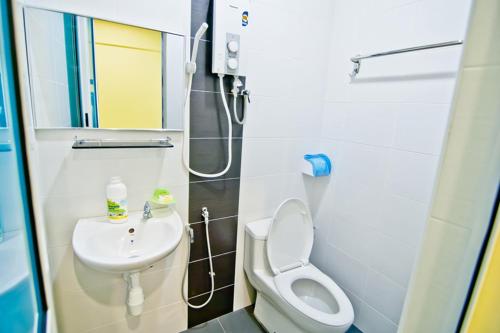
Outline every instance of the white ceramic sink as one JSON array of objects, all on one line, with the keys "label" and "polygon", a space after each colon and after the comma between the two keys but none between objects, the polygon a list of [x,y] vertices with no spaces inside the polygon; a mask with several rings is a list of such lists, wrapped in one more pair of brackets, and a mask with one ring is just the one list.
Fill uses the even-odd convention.
[{"label": "white ceramic sink", "polygon": [[79,220],[74,230],[72,242],[74,252],[83,263],[98,270],[116,273],[129,273],[138,272],[146,268],[170,254],[178,245],[182,237],[183,225],[179,215],[175,210],[170,209],[159,216],[151,218],[146,221],[142,221],[142,212],[130,213],[128,222],[120,224],[108,223],[105,217],[83,219]]}]

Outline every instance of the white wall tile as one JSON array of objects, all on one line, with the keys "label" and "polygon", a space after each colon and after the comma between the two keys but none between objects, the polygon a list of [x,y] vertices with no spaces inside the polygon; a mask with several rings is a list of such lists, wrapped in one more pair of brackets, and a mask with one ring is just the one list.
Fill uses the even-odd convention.
[{"label": "white wall tile", "polygon": [[93,329],[88,331],[90,333],[120,333],[124,332],[145,333],[176,333],[187,329],[187,307],[184,302],[177,303],[161,307],[148,312],[143,313],[140,317],[127,317],[127,319]]},{"label": "white wall tile", "polygon": [[322,126],[321,131],[322,137],[332,139],[344,139],[344,129],[347,115],[350,104],[346,103],[332,103],[326,102],[324,107],[321,125]]},{"label": "white wall tile", "polygon": [[396,195],[387,193],[382,193],[381,201],[387,204],[380,206],[380,215],[373,227],[377,230],[391,237],[399,240],[405,244],[411,247],[417,248],[420,243],[421,237],[425,227],[425,221],[427,217],[428,205],[420,202]]},{"label": "white wall tile", "polygon": [[367,304],[363,302],[359,312],[359,318],[356,322],[357,327],[364,333],[393,333],[397,332],[398,328],[396,324],[376,310]]},{"label": "white wall tile", "polygon": [[336,173],[339,178],[346,179],[355,186],[358,185],[364,186],[377,191],[384,185],[384,180],[387,173],[387,166],[390,155],[390,151],[387,149],[376,147],[372,145],[358,144],[357,143],[345,142],[342,146],[342,155],[338,160],[336,167]]},{"label": "white wall tile", "polygon": [[406,289],[400,286],[381,274],[372,270],[368,270],[367,281],[366,283],[365,296],[366,303],[378,311],[393,322],[398,323],[401,314],[406,293]]},{"label": "white wall tile", "polygon": [[446,104],[402,104],[399,108],[397,115],[396,128],[396,133],[394,147],[404,150],[439,155],[445,135],[450,105]]},{"label": "white wall tile", "polygon": [[244,178],[269,175],[281,173],[286,167],[286,156],[288,145],[287,141],[279,139],[262,139],[246,138],[243,142],[243,154],[242,158],[246,163],[242,164],[241,177]]},{"label": "white wall tile", "polygon": [[280,190],[281,179],[280,175],[273,175],[269,176],[246,178],[240,180],[240,194],[239,215],[243,217],[248,221],[264,218],[272,216],[273,211],[275,210],[279,202],[280,194],[279,188]]},{"label": "white wall tile", "polygon": [[438,158],[433,155],[417,154],[409,152],[393,150],[391,154],[387,175],[387,186],[390,192],[401,196],[428,204],[433,188],[435,176],[438,164]]},{"label": "white wall tile", "polygon": [[330,276],[342,289],[346,289],[354,293],[363,293],[366,283],[367,268],[362,263],[344,253],[333,246],[328,245],[328,257],[323,259],[323,267],[319,266],[322,271]]},{"label": "white wall tile", "polygon": [[344,220],[332,214],[333,215],[327,223],[327,238],[329,243],[339,249],[348,254],[355,259],[359,260],[360,262],[367,263],[370,254],[369,249],[370,242],[373,231],[368,228],[366,224],[349,221]]},{"label": "white wall tile", "polygon": [[344,139],[349,141],[381,146],[392,146],[394,139],[396,119],[396,108],[394,104],[374,103],[351,103],[347,109],[345,123]]},{"label": "white wall tile", "polygon": [[411,275],[416,253],[416,248],[409,247],[401,241],[376,232],[372,234],[373,239],[369,249],[370,253],[369,265],[373,269],[385,275],[400,285],[406,288],[408,284]]},{"label": "white wall tile", "polygon": [[353,325],[357,326],[359,329],[359,323],[364,321],[362,309],[365,303],[356,295],[347,290],[343,290],[346,295],[350,301],[353,307],[354,313],[354,320]]},{"label": "white wall tile", "polygon": [[376,225],[380,215],[381,199],[378,188],[373,188],[352,182],[350,178],[344,178],[340,174],[334,185],[333,192],[333,196],[330,205],[329,211],[333,214],[340,217],[348,222],[359,223],[365,225]]}]

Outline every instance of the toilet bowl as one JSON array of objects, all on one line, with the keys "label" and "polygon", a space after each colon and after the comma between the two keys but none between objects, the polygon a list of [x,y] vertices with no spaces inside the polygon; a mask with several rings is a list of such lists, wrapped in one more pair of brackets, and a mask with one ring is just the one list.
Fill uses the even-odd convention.
[{"label": "toilet bowl", "polygon": [[275,212],[273,218],[260,220],[248,223],[245,228],[245,243],[244,268],[250,282],[257,291],[257,298],[254,312],[255,316],[269,332],[284,333],[301,333],[305,332],[318,333],[328,332],[337,333],[343,333],[350,327],[354,319],[354,314],[352,306],[348,298],[338,285],[329,277],[309,262],[309,258],[313,243],[313,227],[310,213],[306,205],[299,199],[292,198],[284,201]]}]

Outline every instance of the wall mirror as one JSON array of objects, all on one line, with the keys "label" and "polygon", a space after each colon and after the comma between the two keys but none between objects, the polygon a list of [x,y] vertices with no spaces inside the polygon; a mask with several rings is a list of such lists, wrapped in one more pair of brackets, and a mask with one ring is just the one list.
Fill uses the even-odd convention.
[{"label": "wall mirror", "polygon": [[24,7],[23,11],[31,103],[36,128],[72,128],[181,130],[183,126],[183,107],[185,91],[185,73],[184,69],[186,46],[184,36],[117,23],[94,18],[30,7]]}]

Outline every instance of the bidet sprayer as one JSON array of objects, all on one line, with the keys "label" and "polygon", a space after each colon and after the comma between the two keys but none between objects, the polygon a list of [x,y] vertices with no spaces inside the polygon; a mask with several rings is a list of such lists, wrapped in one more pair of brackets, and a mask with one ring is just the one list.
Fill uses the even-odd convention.
[{"label": "bidet sprayer", "polygon": [[202,207],[201,214],[203,216],[205,224],[206,223],[208,223],[209,219],[209,213],[207,207]]}]

